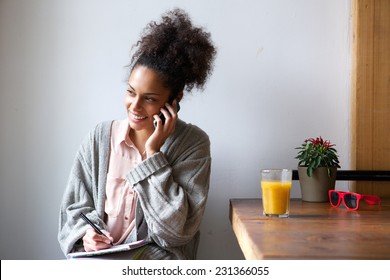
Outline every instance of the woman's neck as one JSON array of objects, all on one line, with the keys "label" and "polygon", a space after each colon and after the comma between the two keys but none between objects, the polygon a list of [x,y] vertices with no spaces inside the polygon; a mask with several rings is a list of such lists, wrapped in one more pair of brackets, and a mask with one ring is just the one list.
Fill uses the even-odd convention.
[{"label": "woman's neck", "polygon": [[131,140],[141,154],[144,153],[145,149],[145,144],[148,139],[153,132],[152,130],[152,132],[145,130],[135,131],[137,130],[131,129],[129,131],[129,136]]}]

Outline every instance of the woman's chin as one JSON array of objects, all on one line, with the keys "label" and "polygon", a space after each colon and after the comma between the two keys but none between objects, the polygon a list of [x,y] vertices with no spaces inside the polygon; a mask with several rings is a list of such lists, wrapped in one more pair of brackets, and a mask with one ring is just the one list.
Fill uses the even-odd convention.
[{"label": "woman's chin", "polygon": [[139,131],[147,129],[148,130],[154,128],[153,126],[154,125],[149,123],[148,119],[140,120],[136,120],[129,118],[128,121],[129,124],[132,129],[136,131]]}]

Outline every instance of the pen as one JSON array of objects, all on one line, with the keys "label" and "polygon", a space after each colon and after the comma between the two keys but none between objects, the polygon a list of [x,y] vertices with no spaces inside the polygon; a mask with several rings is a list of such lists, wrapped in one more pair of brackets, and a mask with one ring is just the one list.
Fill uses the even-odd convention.
[{"label": "pen", "polygon": [[[104,235],[102,236],[108,237],[93,223],[81,212],[80,215],[80,217],[92,227],[99,235]],[[111,245],[114,246],[113,242],[110,242]]]}]

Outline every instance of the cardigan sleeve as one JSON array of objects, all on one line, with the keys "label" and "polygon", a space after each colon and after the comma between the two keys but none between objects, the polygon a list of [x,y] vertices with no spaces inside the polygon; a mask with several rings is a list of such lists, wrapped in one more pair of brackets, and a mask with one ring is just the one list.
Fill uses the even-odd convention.
[{"label": "cardigan sleeve", "polygon": [[208,194],[211,162],[210,151],[210,144],[208,135],[195,126],[191,126],[185,131],[162,152],[157,153],[142,162],[128,174],[127,178],[137,192],[150,235],[157,244],[162,247],[177,247],[186,244],[192,240],[199,229],[205,207]]},{"label": "cardigan sleeve", "polygon": [[84,250],[81,240],[89,226],[79,216],[82,211],[93,222],[104,230],[106,227],[103,221],[103,211],[100,206],[101,195],[98,190],[98,184],[102,184],[99,179],[99,171],[102,167],[102,161],[99,157],[101,153],[98,152],[98,140],[101,134],[97,133],[99,127],[97,126],[84,140],[80,146],[73,163],[65,190],[62,199],[59,216],[59,222],[58,239],[61,249],[65,255],[71,252]]}]

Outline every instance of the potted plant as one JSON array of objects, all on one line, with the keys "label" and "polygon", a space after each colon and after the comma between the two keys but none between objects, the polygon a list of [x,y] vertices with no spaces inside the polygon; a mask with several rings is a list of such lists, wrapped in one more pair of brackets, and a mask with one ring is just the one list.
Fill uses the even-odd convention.
[{"label": "potted plant", "polygon": [[303,201],[316,202],[321,202],[328,201],[328,189],[334,189],[335,185],[337,169],[340,167],[337,151],[334,147],[336,144],[331,144],[329,140],[323,140],[321,136],[320,137],[307,139],[301,146],[296,148],[296,149],[300,150],[295,158],[299,160],[298,165],[298,173],[301,189]]}]

